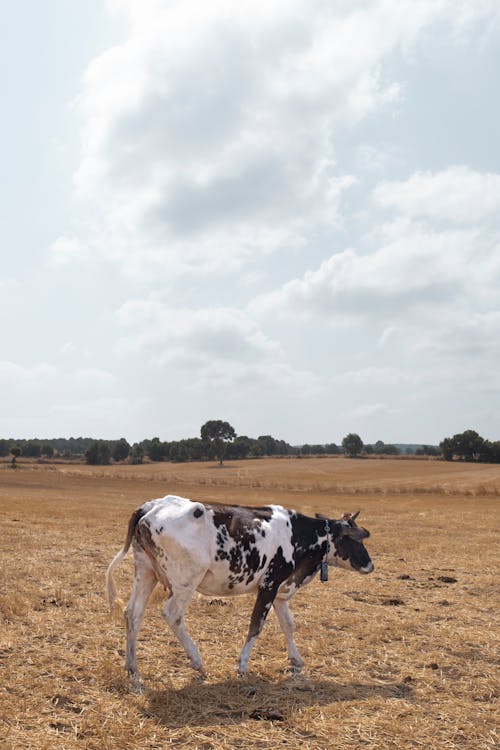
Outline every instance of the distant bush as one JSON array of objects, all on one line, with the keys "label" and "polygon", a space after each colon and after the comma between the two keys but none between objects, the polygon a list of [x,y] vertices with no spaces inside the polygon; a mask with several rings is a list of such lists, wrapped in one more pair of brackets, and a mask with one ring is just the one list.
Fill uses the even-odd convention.
[{"label": "distant bush", "polygon": [[98,440],[93,442],[86,451],[85,456],[86,463],[92,465],[106,465],[110,463],[111,455],[111,449],[108,443],[102,440]]}]

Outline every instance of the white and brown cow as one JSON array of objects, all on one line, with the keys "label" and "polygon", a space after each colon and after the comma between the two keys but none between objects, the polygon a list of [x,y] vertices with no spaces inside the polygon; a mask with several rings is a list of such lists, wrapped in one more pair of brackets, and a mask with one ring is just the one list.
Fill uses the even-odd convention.
[{"label": "white and brown cow", "polygon": [[293,639],[294,626],[287,602],[300,587],[310,582],[321,568],[323,579],[327,571],[326,564],[370,574],[374,567],[362,540],[369,536],[369,532],[355,524],[356,515],[346,514],[338,521],[317,515],[315,519],[277,505],[254,507],[195,502],[178,496],[170,495],[145,503],[132,514],[124,546],[111,562],[106,575],[108,601],[113,608],[116,595],[112,572],[116,564],[123,559],[132,543],[135,561],[135,575],[132,593],[126,609],[127,635],[126,667],[134,687],[141,687],[136,658],[136,640],[146,604],[158,581],[170,592],[162,613],[189,656],[192,667],[205,675],[200,655],[185,626],[184,614],[196,590],[208,596],[229,596],[257,592],[246,642],[239,656],[238,672],[241,677],[247,673],[249,657],[256,638],[260,633],[270,608],[274,607],[286,639],[292,671],[299,672],[304,664]]}]

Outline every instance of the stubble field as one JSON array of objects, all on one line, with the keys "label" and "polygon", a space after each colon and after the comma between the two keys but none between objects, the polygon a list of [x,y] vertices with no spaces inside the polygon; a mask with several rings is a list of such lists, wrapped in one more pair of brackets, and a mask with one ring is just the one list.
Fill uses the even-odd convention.
[{"label": "stubble field", "polygon": [[[1,542],[0,547],[0,746],[9,750],[175,748],[222,750],[233,748],[454,748],[486,749],[498,746],[498,507],[500,495],[500,467],[413,460],[308,459],[244,460],[221,468],[208,464],[93,467],[57,464],[23,464],[16,470],[0,463]],[[196,596],[186,620],[210,674],[204,683],[188,668],[186,656],[159,613],[165,593],[157,588],[149,604],[139,641],[138,657],[147,689],[143,695],[130,694],[124,671],[124,629],[122,621],[110,618],[102,591],[106,567],[123,542],[130,512],[144,500],[174,492],[194,499],[257,504],[277,502],[312,515],[320,511],[332,517],[361,508],[360,524],[372,531],[367,546],[377,569],[369,577],[332,569],[329,583],[312,582],[291,601],[297,644],[307,663],[303,676],[288,675],[285,642],[272,612],[255,647],[247,680],[236,679],[236,660],[246,634],[254,598],[212,599]],[[132,580],[132,554],[116,573],[120,593],[126,600]]]}]

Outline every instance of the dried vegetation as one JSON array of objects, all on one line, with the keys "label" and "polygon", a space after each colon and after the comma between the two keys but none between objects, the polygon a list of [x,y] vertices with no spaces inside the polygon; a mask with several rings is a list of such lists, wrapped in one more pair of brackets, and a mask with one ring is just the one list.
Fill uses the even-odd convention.
[{"label": "dried vegetation", "polygon": [[[14,750],[72,749],[107,750],[185,748],[204,750],[290,747],[307,750],[333,748],[493,748],[497,744],[498,638],[498,521],[499,467],[449,464],[433,461],[314,459],[249,460],[221,468],[206,464],[99,467],[25,464],[15,471],[0,464],[0,501],[2,516],[0,611],[0,746]],[[141,696],[130,694],[124,672],[124,631],[122,622],[109,617],[102,592],[105,567],[122,544],[130,511],[144,500],[172,491],[199,499],[254,503],[279,502],[311,514],[317,510],[337,517],[342,511],[362,509],[361,519],[373,534],[368,544],[377,570],[368,577],[333,570],[327,585],[315,580],[291,601],[297,627],[296,640],[308,666],[300,678],[287,675],[284,639],[272,614],[252,656],[248,681],[235,678],[236,659],[247,630],[252,598],[212,599],[197,597],[188,611],[188,625],[203,655],[210,678],[202,684],[187,666],[187,659],[160,616],[162,592],[157,589],[148,608],[139,643],[139,660],[148,690]],[[131,586],[131,558],[118,569],[119,592],[125,597]]]}]

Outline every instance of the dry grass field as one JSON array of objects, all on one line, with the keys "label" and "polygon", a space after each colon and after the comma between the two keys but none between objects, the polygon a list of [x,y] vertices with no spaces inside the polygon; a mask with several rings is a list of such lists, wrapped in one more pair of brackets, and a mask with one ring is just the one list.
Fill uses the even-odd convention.
[{"label": "dry grass field", "polygon": [[[310,458],[242,461],[220,468],[212,464],[91,467],[59,464],[21,464],[16,471],[0,463],[1,544],[0,635],[0,746],[9,750],[175,748],[198,750],[273,748],[334,749],[357,748],[492,748],[497,745],[498,639],[498,509],[500,494],[500,466],[450,464],[429,460],[358,460]],[[369,577],[332,569],[329,583],[312,582],[291,601],[298,647],[307,661],[304,674],[295,678],[288,674],[284,639],[272,612],[254,651],[248,680],[236,679],[236,659],[245,637],[253,601],[249,596],[223,600],[197,597],[188,611],[187,624],[200,649],[210,676],[202,683],[187,665],[187,658],[160,615],[162,590],[154,593],[140,635],[138,655],[146,686],[144,695],[130,694],[124,672],[124,629],[122,621],[110,618],[102,591],[106,567],[123,542],[130,511],[143,501],[171,492],[199,499],[263,504],[274,501],[310,514],[319,511],[336,518],[345,510],[361,510],[360,522],[373,533],[367,544],[377,570]],[[131,590],[132,554],[118,568],[117,582],[123,599]]]}]

